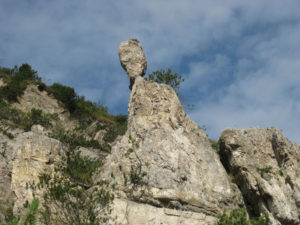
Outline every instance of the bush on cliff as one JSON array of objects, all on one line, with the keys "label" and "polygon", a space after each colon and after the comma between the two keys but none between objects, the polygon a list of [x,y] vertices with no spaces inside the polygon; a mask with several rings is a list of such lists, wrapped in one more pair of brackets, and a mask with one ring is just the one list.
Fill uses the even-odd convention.
[{"label": "bush on cliff", "polygon": [[33,70],[29,64],[24,64],[20,67],[16,66],[12,69],[5,68],[1,68],[0,73],[0,77],[8,84],[0,88],[0,98],[6,99],[6,100],[10,102],[14,102],[18,101],[18,97],[22,95],[29,82],[41,83],[41,78],[38,76],[37,71]]},{"label": "bush on cliff", "polygon": [[152,80],[158,83],[162,84],[166,84],[171,86],[175,91],[178,96],[179,94],[180,83],[184,82],[184,78],[181,77],[183,76],[176,74],[178,73],[172,73],[172,69],[170,68],[166,69],[168,70],[163,70],[163,69],[155,71],[149,74],[147,79]]},{"label": "bush on cliff", "polygon": [[247,213],[245,208],[238,208],[240,209],[235,209],[233,210],[229,213],[225,211],[222,213],[218,215],[219,220],[218,221],[215,225],[269,225],[270,221],[268,215],[264,215],[254,219],[250,219],[250,221],[247,217]]}]

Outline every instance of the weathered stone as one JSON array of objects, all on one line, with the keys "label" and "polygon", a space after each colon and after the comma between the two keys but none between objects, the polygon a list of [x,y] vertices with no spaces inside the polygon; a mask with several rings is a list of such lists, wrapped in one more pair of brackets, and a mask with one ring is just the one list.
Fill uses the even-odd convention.
[{"label": "weathered stone", "polygon": [[256,216],[262,213],[267,213],[271,216],[272,224],[291,225],[299,225],[300,211],[300,147],[288,141],[279,129],[273,128],[250,128],[245,130],[231,129],[226,129],[222,134],[220,139],[221,145],[221,149],[220,153],[224,164],[228,171],[233,174],[234,178],[240,189],[249,208],[249,212]]},{"label": "weathered stone", "polygon": [[0,187],[0,222],[4,221],[5,213],[8,209],[8,208],[12,208],[15,197],[16,197],[10,185],[11,181],[12,160],[14,159],[16,154],[15,153],[12,149],[12,142],[7,136],[0,133]]},{"label": "weathered stone", "polygon": [[174,225],[178,224],[185,225],[205,225],[212,224],[216,222],[216,217],[208,216],[202,213],[197,213],[189,211],[183,211],[174,209],[162,208],[158,208],[147,204],[143,204],[123,199],[116,199],[114,202],[112,217],[116,219],[110,224],[119,225],[135,225],[150,224],[157,225],[161,224],[166,225]]},{"label": "weathered stone", "polygon": [[139,41],[135,39],[131,39],[121,43],[119,49],[119,55],[121,64],[125,71],[126,71],[131,83],[130,86],[130,90],[134,82],[134,79],[139,76],[143,76],[146,72],[147,66],[147,61],[146,56],[145,56],[141,45]]},{"label": "weathered stone", "polygon": [[61,120],[64,125],[64,130],[69,130],[74,129],[77,125],[76,121],[70,119],[70,114],[68,110],[67,110],[62,106],[60,104],[57,99],[51,96],[45,91],[41,91],[39,90],[37,85],[28,85],[24,92],[24,94],[20,97],[18,97],[18,102],[12,104],[12,106],[24,112],[30,112],[32,108],[40,109],[41,110],[45,113],[55,113],[58,115],[60,122]]},{"label": "weathered stone", "polygon": [[[124,191],[129,199],[164,208],[173,208],[190,212],[195,212],[214,217],[225,208],[231,209],[243,204],[237,187],[231,183],[224,168],[221,163],[217,154],[212,148],[206,135],[201,128],[186,115],[175,92],[170,86],[146,80],[141,77],[137,77],[130,96],[128,127],[126,134],[112,148],[112,154],[108,156],[103,177],[117,184],[120,191]],[[137,167],[142,164],[142,170],[148,174],[143,178],[144,185],[136,185],[130,184],[131,175],[135,172],[142,174],[132,169]],[[158,218],[157,221],[164,221],[165,218]],[[180,215],[178,220],[185,220]],[[138,224],[133,221],[127,224]],[[195,224],[202,224],[201,220]],[[132,148],[133,152],[127,152]],[[181,224],[188,224],[187,221]]]},{"label": "weathered stone", "polygon": [[[15,199],[14,210],[15,215],[19,215],[24,213],[24,206],[23,206],[26,201],[31,202],[33,198],[33,191],[37,197],[41,197],[41,191],[37,190],[34,191],[31,186],[32,183],[38,184],[40,174],[45,173],[52,173],[56,162],[60,162],[62,153],[64,149],[62,144],[57,140],[50,138],[39,133],[31,132],[27,132],[19,135],[11,144],[11,150],[15,155],[14,159],[12,163],[11,176],[11,188],[15,195],[16,195]],[[38,129],[32,129],[35,131]]]},{"label": "weathered stone", "polygon": [[2,87],[6,85],[4,81],[2,81],[4,80],[0,78],[0,87]]}]

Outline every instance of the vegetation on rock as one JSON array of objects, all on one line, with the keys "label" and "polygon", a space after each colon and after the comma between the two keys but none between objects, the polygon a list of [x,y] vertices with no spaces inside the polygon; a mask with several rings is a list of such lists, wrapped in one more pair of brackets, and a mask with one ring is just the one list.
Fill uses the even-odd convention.
[{"label": "vegetation on rock", "polygon": [[[23,129],[28,132],[34,124],[39,124],[45,127],[52,127],[51,120],[56,120],[57,118],[57,114],[55,114],[43,113],[42,110],[38,109],[32,108],[30,112],[26,113],[11,106],[11,105],[0,99],[0,120],[5,124],[11,127],[15,127]],[[5,131],[1,131],[9,137],[12,137],[8,132],[4,130]]]},{"label": "vegetation on rock", "polygon": [[37,73],[37,71],[33,70],[29,64],[24,64],[20,67],[16,66],[12,69],[4,68],[0,68],[0,76],[7,84],[7,85],[0,87],[0,99],[5,99],[10,102],[14,102],[18,101],[18,97],[20,97],[23,93],[28,84],[32,82],[38,84],[42,83],[40,78]]},{"label": "vegetation on rock", "polygon": [[225,211],[222,213],[218,215],[219,220],[218,221],[215,225],[268,225],[270,222],[268,215],[264,215],[254,219],[248,219],[247,217],[247,213],[245,208],[239,208],[241,209],[237,209],[233,210],[229,213]]},{"label": "vegetation on rock", "polygon": [[184,82],[184,78],[182,78],[182,76],[176,73],[172,73],[172,69],[170,68],[166,69],[168,70],[163,70],[163,69],[155,71],[149,74],[147,79],[150,80],[152,80],[158,83],[162,84],[166,84],[171,86],[175,91],[178,96],[179,94],[180,83]]},{"label": "vegetation on rock", "polygon": [[37,215],[39,203],[39,200],[36,198],[34,198],[31,203],[28,211],[25,217],[24,221],[24,225],[35,225],[37,221]]},{"label": "vegetation on rock", "polygon": [[43,201],[43,208],[41,211],[41,219],[44,224],[55,224],[78,225],[87,225],[91,224],[96,225],[105,223],[108,221],[110,212],[110,204],[114,198],[113,189],[109,184],[101,182],[93,185],[92,178],[93,174],[101,168],[102,164],[102,160],[98,159],[92,159],[88,157],[81,156],[80,152],[73,149],[74,143],[72,148],[71,146],[63,159],[62,163],[55,168],[55,174],[49,174],[45,173],[40,175],[40,182],[37,187],[44,190]]}]

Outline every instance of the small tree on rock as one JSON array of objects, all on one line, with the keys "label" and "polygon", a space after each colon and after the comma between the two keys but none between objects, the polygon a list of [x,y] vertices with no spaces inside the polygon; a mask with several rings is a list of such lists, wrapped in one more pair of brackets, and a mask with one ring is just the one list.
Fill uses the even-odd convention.
[{"label": "small tree on rock", "polygon": [[166,71],[162,69],[153,72],[148,75],[148,79],[157,82],[157,83],[170,85],[175,91],[178,96],[179,94],[180,83],[184,82],[184,78],[182,78],[182,76],[176,73],[172,73],[172,69],[170,68],[169,67]]}]

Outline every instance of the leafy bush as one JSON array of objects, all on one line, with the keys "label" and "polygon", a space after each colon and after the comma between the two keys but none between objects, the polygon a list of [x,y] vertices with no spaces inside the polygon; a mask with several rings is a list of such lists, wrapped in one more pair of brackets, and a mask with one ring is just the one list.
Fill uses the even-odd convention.
[{"label": "leafy bush", "polygon": [[78,146],[86,147],[90,147],[100,149],[102,149],[102,147],[97,140],[88,140],[82,135],[78,135],[75,133],[66,133],[59,131],[61,132],[54,133],[50,136],[52,137],[59,140],[64,143],[68,144],[69,146],[72,150],[76,148]]},{"label": "leafy bush", "polygon": [[262,216],[259,217],[254,219],[248,220],[247,217],[247,213],[245,208],[240,208],[238,209],[233,210],[229,213],[228,213],[225,211],[223,211],[223,213],[218,215],[219,220],[218,221],[215,225],[268,225],[270,222],[268,215]]},{"label": "leafy bush", "polygon": [[152,80],[158,83],[161,83],[169,85],[174,89],[177,94],[178,96],[179,94],[180,83],[184,82],[184,78],[181,77],[183,76],[176,74],[178,73],[172,73],[172,69],[168,67],[167,71],[163,70],[163,69],[155,71],[150,74],[149,74],[147,79]]},{"label": "leafy bush", "polygon": [[128,117],[125,115],[119,115],[114,117],[116,122],[117,123],[113,125],[108,129],[103,138],[104,141],[108,143],[112,143],[119,135],[124,135],[127,129],[127,121]]},{"label": "leafy bush", "polygon": [[215,149],[218,153],[219,151],[219,149],[220,147],[218,142],[212,139],[209,139],[209,141],[213,149]]},{"label": "leafy bush", "polygon": [[16,79],[21,81],[28,80],[37,82],[42,80],[41,79],[38,75],[37,71],[33,70],[29,64],[23,64],[22,66],[17,69],[17,71],[15,71],[15,77],[18,78]]},{"label": "leafy bush", "polygon": [[272,170],[272,166],[266,166],[268,167],[260,168],[256,168],[257,172],[259,172],[262,177],[264,173],[270,173]]},{"label": "leafy bush", "polygon": [[[102,165],[99,160],[95,160],[85,157],[80,156],[80,153],[69,149],[66,161],[60,165],[55,170],[57,174],[42,174],[40,177],[40,182],[37,187],[44,189],[43,201],[44,199],[43,209],[41,213],[44,224],[55,224],[78,225],[87,225],[91,224],[96,225],[105,223],[109,219],[110,209],[110,204],[114,198],[112,187],[105,183],[99,183],[95,186],[91,184],[91,177]],[[95,209],[99,210],[96,213]]]},{"label": "leafy bush", "polygon": [[73,113],[76,109],[76,103],[78,99],[78,97],[75,92],[73,88],[62,85],[58,83],[54,83],[50,88],[50,90],[53,94],[55,98],[63,103],[70,112],[71,113]]},{"label": "leafy bush", "polygon": [[32,108],[30,113],[27,113],[29,127],[32,128],[30,127],[34,124],[39,124],[45,127],[51,127],[50,118],[52,118],[56,116],[51,116],[51,114],[45,114],[39,109]]},{"label": "leafy bush", "polygon": [[83,157],[81,156],[79,151],[76,152],[72,153],[72,155],[68,157],[67,161],[67,165],[65,169],[66,175],[67,173],[72,180],[72,181],[83,184],[90,184],[92,177],[93,174],[102,164],[101,160],[93,160],[88,157]]},{"label": "leafy bush", "polygon": [[16,217],[13,212],[14,202],[12,201],[6,201],[5,203],[3,202],[0,203],[5,207],[2,208],[1,206],[2,213],[4,214],[4,218],[5,222],[0,217],[0,224],[14,225],[18,225],[19,217]]},{"label": "leafy bush", "polygon": [[79,120],[79,121],[83,127],[90,123],[94,120],[103,121],[114,122],[113,116],[107,113],[107,108],[99,104],[89,101],[85,100],[83,96],[81,97],[77,95],[73,88],[59,84],[60,83],[55,83],[48,89],[53,94],[56,99],[62,102],[69,111],[73,117]]},{"label": "leafy bush", "polygon": [[[9,121],[9,125],[21,128],[25,130],[25,131],[29,131],[34,124],[39,124],[45,127],[51,127],[51,120],[56,120],[57,118],[57,114],[53,114],[43,113],[42,110],[38,109],[32,108],[30,112],[26,113],[23,112],[17,109],[12,107],[8,104],[5,102],[0,100],[0,120],[5,121]],[[7,135],[9,135],[8,132]]]},{"label": "leafy bush", "polygon": [[22,95],[26,87],[26,83],[24,81],[20,81],[17,79],[16,78],[18,77],[12,77],[9,81],[7,85],[0,88],[0,94],[1,98],[5,99],[10,102],[17,102],[18,100],[17,98]]},{"label": "leafy bush", "polygon": [[0,88],[0,97],[10,102],[16,102],[18,97],[22,95],[24,91],[27,86],[28,82],[37,82],[41,83],[41,78],[38,76],[37,71],[33,70],[29,64],[24,64],[20,67],[15,66],[15,68],[11,70],[7,69],[2,69],[2,77],[5,77],[5,79],[7,83],[8,84]]},{"label": "leafy bush", "polygon": [[39,200],[36,198],[34,198],[31,203],[28,211],[25,217],[24,221],[24,225],[32,225],[36,224],[37,214],[39,204]]},{"label": "leafy bush", "polygon": [[8,77],[11,76],[12,72],[12,69],[4,67],[0,67],[0,78],[5,79],[3,80],[7,81]]}]

